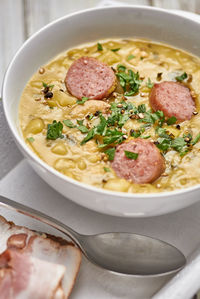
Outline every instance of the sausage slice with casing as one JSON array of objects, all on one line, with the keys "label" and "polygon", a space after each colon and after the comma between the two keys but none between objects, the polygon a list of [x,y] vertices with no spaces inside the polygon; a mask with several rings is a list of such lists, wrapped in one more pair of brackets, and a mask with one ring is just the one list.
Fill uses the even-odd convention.
[{"label": "sausage slice with casing", "polygon": [[[129,141],[119,145],[117,147],[114,159],[112,163],[112,167],[115,171],[118,176],[125,179],[132,181],[134,183],[139,184],[150,183],[156,180],[164,172],[165,168],[165,162],[163,157],[156,146],[151,142],[144,139],[138,138],[136,139],[132,139]],[[125,151],[133,152],[138,154],[137,160],[127,158],[125,154]]]},{"label": "sausage slice with casing", "polygon": [[149,100],[150,104],[154,111],[160,110],[164,112],[165,116],[171,117],[174,116],[176,117],[178,121],[190,120],[195,110],[195,104],[190,93],[190,89],[180,83],[169,81],[165,81],[158,84],[154,84],[154,85],[151,91]]},{"label": "sausage slice with casing", "polygon": [[93,99],[100,100],[109,96],[114,90],[116,86],[116,77],[112,69],[107,65],[101,62],[94,58],[90,57],[81,57],[74,62],[70,67],[67,73],[65,81],[66,86],[69,92],[78,99],[82,99],[84,97],[88,97],[89,99]]}]

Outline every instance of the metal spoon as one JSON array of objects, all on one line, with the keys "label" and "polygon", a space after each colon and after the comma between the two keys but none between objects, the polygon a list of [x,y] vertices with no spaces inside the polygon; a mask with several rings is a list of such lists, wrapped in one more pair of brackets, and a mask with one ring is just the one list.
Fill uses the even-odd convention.
[{"label": "metal spoon", "polygon": [[64,224],[55,219],[40,212],[4,197],[0,195],[0,205],[31,217],[49,225],[70,237],[92,263],[110,271],[125,274],[139,276],[151,276],[168,274],[180,270],[185,265],[186,260],[183,254],[175,247],[163,241],[146,236],[130,233],[119,232],[107,233],[103,233],[95,235],[83,235],[76,232]]}]

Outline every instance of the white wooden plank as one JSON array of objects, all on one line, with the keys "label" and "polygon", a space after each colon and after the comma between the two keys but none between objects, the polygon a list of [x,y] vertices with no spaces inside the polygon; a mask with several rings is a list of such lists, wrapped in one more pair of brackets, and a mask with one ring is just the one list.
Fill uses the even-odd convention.
[{"label": "white wooden plank", "polygon": [[169,9],[181,9],[180,6],[181,8],[180,3],[182,1],[172,0],[152,0],[152,5],[158,7]]},{"label": "white wooden plank", "polygon": [[118,2],[126,4],[135,5],[150,5],[150,1],[148,0],[115,0],[115,2]]},{"label": "white wooden plank", "polygon": [[[198,0],[196,0],[195,3],[195,12],[199,14],[200,14],[200,1]],[[199,299],[200,299],[200,298],[199,297]]]},{"label": "white wooden plank", "polygon": [[[32,35],[32,34],[43,26],[55,19],[70,13],[76,11],[93,7],[97,6],[97,5],[103,1],[97,0],[78,0],[72,1],[62,0],[56,1],[58,0],[26,0],[25,3],[26,20],[27,24],[28,36]],[[149,5],[149,0],[121,0],[117,1],[114,2],[123,2],[126,4]]]},{"label": "white wooden plank", "polygon": [[177,9],[184,10],[188,11],[195,12],[196,8],[196,3],[200,1],[196,0],[152,0],[152,5],[155,6],[167,9]]},{"label": "white wooden plank", "polygon": [[[23,5],[22,0],[0,0],[0,64],[0,86],[1,88],[3,76],[8,64],[18,48],[20,47],[24,40],[24,32],[23,27],[24,23],[23,14]],[[22,157],[14,142],[7,124],[3,113],[2,102],[0,102],[0,130],[1,134],[0,157],[0,163],[1,167],[0,174],[0,179],[17,164]]]},{"label": "white wooden plank", "polygon": [[57,0],[51,0],[49,1],[50,5],[50,19],[53,20],[57,18],[61,17],[65,15],[76,11],[94,7],[97,6],[100,1],[101,0],[84,0],[86,1],[81,0],[69,1],[63,0],[59,0],[59,6]]},{"label": "white wooden plank", "polygon": [[51,1],[45,0],[40,1],[36,0],[25,0],[25,18],[27,29],[26,28],[28,37],[45,25],[50,21],[49,8],[49,2]]},{"label": "white wooden plank", "polygon": [[60,1],[54,0],[25,0],[25,14],[27,25],[27,30],[28,36],[32,35],[33,33],[48,23],[55,19],[75,11],[92,7],[98,4],[99,0],[89,0],[85,1],[81,0],[70,1],[66,0],[58,0]]},{"label": "white wooden plank", "polygon": [[24,23],[23,14],[23,5],[22,0],[0,0],[0,33],[1,31],[0,38],[0,58],[1,56],[0,63],[0,85],[1,87],[2,78],[8,64],[18,48],[20,47],[24,40],[24,31],[23,27]]}]

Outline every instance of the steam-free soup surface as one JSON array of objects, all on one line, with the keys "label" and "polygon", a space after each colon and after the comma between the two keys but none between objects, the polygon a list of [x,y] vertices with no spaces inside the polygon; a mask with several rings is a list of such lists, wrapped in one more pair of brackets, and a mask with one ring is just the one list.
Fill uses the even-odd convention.
[{"label": "steam-free soup surface", "polygon": [[[177,49],[164,45],[142,40],[106,40],[90,44],[86,44],[63,53],[39,69],[28,82],[21,97],[19,112],[20,127],[25,141],[35,154],[48,164],[63,174],[81,182],[105,189],[132,193],[145,192],[160,192],[188,187],[200,183],[200,145],[199,141],[200,123],[199,111],[200,77],[200,59]],[[159,149],[165,160],[165,171],[157,180],[150,184],[135,184],[128,180],[118,177],[112,167],[110,157],[106,151],[107,148],[99,147],[102,142],[101,136],[93,137],[88,142],[83,142],[89,131],[100,123],[100,114],[106,119],[114,112],[113,103],[119,106],[115,109],[121,109],[130,103],[139,110],[140,116],[123,118],[120,130],[123,134],[124,142],[139,137],[145,138],[158,145]],[[82,56],[93,57],[109,65],[115,71],[117,87],[105,100],[92,100],[85,98],[81,101],[71,95],[65,85],[66,74],[73,62]],[[163,81],[180,82],[188,87],[195,103],[195,112],[191,119],[181,122],[172,119],[167,124],[167,120],[160,124],[161,115],[155,122],[145,118],[150,117],[153,113],[149,104],[149,95],[154,84]],[[127,95],[128,91],[124,90],[118,73],[128,73],[129,69],[139,76],[138,91],[131,95]],[[60,136],[54,139],[48,139],[47,127],[52,125],[54,120],[61,123]],[[161,144],[162,132],[166,132],[170,139],[180,142],[180,147],[170,147],[166,148]],[[158,131],[158,127],[165,131]],[[124,114],[128,113],[125,108]]]}]

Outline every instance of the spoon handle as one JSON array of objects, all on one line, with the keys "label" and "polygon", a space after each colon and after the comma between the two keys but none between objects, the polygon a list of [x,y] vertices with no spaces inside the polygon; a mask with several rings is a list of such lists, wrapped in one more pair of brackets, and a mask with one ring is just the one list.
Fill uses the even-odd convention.
[{"label": "spoon handle", "polygon": [[69,227],[57,220],[41,212],[31,208],[2,196],[0,196],[0,205],[9,209],[25,215],[35,219],[39,221],[49,225],[54,228],[63,233],[72,239],[77,246],[82,250],[81,246],[79,242],[81,235],[76,232]]}]

